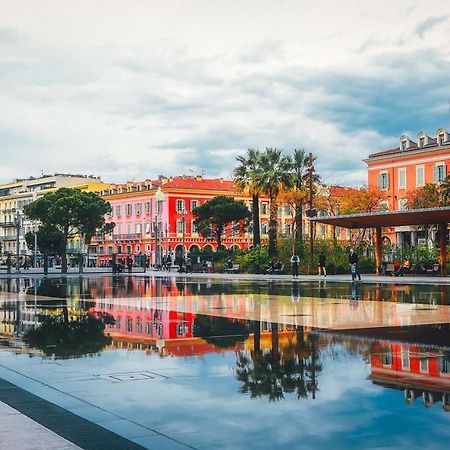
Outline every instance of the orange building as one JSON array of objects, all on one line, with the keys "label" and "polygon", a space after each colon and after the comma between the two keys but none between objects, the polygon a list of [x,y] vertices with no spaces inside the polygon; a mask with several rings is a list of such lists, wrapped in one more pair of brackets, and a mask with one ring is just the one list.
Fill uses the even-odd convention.
[{"label": "orange building", "polygon": [[[387,192],[386,209],[393,211],[406,209],[407,197],[408,193],[422,187],[427,183],[439,183],[445,180],[450,167],[450,134],[442,128],[436,132],[436,137],[431,137],[423,132],[419,132],[416,143],[406,135],[401,136],[398,147],[373,153],[365,161],[368,166],[368,187],[376,187]],[[385,239],[398,244],[409,243],[415,244],[422,237],[408,227],[397,227],[386,231]]]}]

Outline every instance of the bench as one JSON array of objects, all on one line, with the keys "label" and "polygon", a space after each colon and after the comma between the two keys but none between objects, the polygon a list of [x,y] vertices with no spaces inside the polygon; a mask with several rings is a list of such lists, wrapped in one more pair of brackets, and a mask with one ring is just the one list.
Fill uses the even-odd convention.
[{"label": "bench", "polygon": [[272,274],[277,273],[279,274],[284,272],[284,264],[282,264],[281,267],[273,269],[272,268],[268,268],[266,271],[266,273],[268,273]]},{"label": "bench", "polygon": [[439,274],[440,274],[440,264],[433,264],[433,267],[431,268],[425,268],[425,273],[428,274],[435,276]]},{"label": "bench", "polygon": [[240,265],[238,264],[232,264],[234,265],[230,268],[231,267],[226,267],[224,268],[224,272],[231,273],[237,273],[239,271],[240,267]]},{"label": "bench", "polygon": [[384,267],[384,275],[394,275],[395,271],[395,268],[394,263],[387,263]]}]

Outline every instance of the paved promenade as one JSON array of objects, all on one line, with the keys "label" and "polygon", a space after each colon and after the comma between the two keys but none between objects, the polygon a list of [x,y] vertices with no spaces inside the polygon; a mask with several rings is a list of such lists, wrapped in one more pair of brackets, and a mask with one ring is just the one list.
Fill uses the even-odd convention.
[{"label": "paved promenade", "polygon": [[[135,269],[131,275],[142,276],[169,277],[180,278],[202,278],[222,280],[272,281],[284,281],[288,282],[293,281],[293,277],[289,274],[278,275],[258,274],[236,273],[231,274],[227,273],[196,273],[190,274],[174,272],[162,271]],[[423,275],[398,277],[394,276],[380,276],[373,274],[362,274],[362,278],[361,283],[406,284],[421,284],[444,285],[450,285],[450,276],[445,277],[437,276],[427,276]],[[351,282],[351,274],[341,274],[339,275],[329,275],[326,277],[315,275],[301,275],[295,279],[299,282],[319,281],[336,282],[342,282],[346,283]],[[70,269],[66,275],[71,277],[80,276],[130,276],[126,273],[113,275],[110,271],[104,268],[86,268],[84,272],[80,275],[77,269]],[[44,277],[43,270],[30,269],[19,273],[6,274],[3,270],[0,273],[0,278],[35,277]],[[61,277],[61,271],[56,269],[51,269],[47,277]]]},{"label": "paved promenade", "polygon": [[0,402],[0,450],[73,450],[81,448],[71,443],[62,437],[41,425],[3,402]]}]

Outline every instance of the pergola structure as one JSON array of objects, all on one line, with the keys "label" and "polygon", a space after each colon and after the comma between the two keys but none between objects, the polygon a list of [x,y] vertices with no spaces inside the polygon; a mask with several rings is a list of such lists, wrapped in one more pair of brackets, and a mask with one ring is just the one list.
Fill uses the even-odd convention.
[{"label": "pergola structure", "polygon": [[447,252],[446,247],[447,242],[446,238],[448,223],[450,223],[450,207],[443,207],[439,208],[433,208],[409,210],[382,212],[334,216],[310,218],[313,222],[353,229],[366,228],[371,228],[375,230],[376,262],[378,274],[382,263],[382,228],[389,227],[403,226],[438,225],[439,233],[440,255],[440,267],[442,275],[446,275]]}]

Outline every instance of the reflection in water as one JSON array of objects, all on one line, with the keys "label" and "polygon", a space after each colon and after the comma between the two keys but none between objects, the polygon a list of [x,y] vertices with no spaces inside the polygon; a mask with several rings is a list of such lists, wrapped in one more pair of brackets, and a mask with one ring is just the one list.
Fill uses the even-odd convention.
[{"label": "reflection in water", "polygon": [[[11,293],[0,302],[1,346],[18,346],[24,341],[31,347],[41,350],[44,355],[59,358],[70,358],[99,353],[105,346],[111,350],[125,349],[129,351],[144,350],[150,355],[194,357],[211,353],[231,353],[233,357],[233,378],[239,391],[252,399],[262,398],[274,402],[291,397],[306,400],[319,399],[322,394],[319,388],[321,376],[330,360],[356,361],[370,369],[370,379],[375,385],[402,391],[407,404],[416,403],[419,396],[427,407],[439,402],[449,411],[450,387],[449,326],[393,328],[380,338],[380,331],[360,330],[359,336],[318,333],[306,327],[261,321],[263,305],[259,304],[254,321],[243,320],[198,314],[199,298],[206,299],[211,310],[229,309],[234,312],[255,307],[251,293],[286,296],[287,303],[301,304],[303,297],[345,297],[350,299],[350,307],[355,310],[364,308],[364,300],[373,299],[408,302],[447,304],[447,286],[416,286],[339,284],[322,281],[318,283],[232,283],[144,277],[126,277],[67,278],[0,280],[0,290]],[[167,309],[165,301],[171,297],[190,301],[193,313]]]},{"label": "reflection in water", "polygon": [[104,335],[105,325],[114,325],[114,320],[112,316],[105,314],[94,315],[88,314],[83,314],[77,317],[69,317],[69,312],[67,306],[63,306],[61,314],[52,314],[39,316],[39,325],[35,328],[31,328],[25,332],[23,339],[30,347],[41,350],[45,356],[61,359],[76,358],[99,353],[107,345],[111,343],[111,338]]},{"label": "reflection in water", "polygon": [[317,389],[317,372],[320,372],[321,368],[318,362],[317,345],[318,338],[316,334],[309,334],[305,341],[303,327],[299,327],[295,334],[291,333],[286,334],[282,344],[280,344],[278,324],[271,323],[271,343],[270,348],[261,349],[260,340],[254,339],[252,350],[241,350],[236,353],[236,365],[235,376],[242,384],[240,392],[248,395],[252,398],[268,397],[270,402],[284,399],[286,394],[294,394],[299,398],[307,398],[311,395],[314,400]]}]

